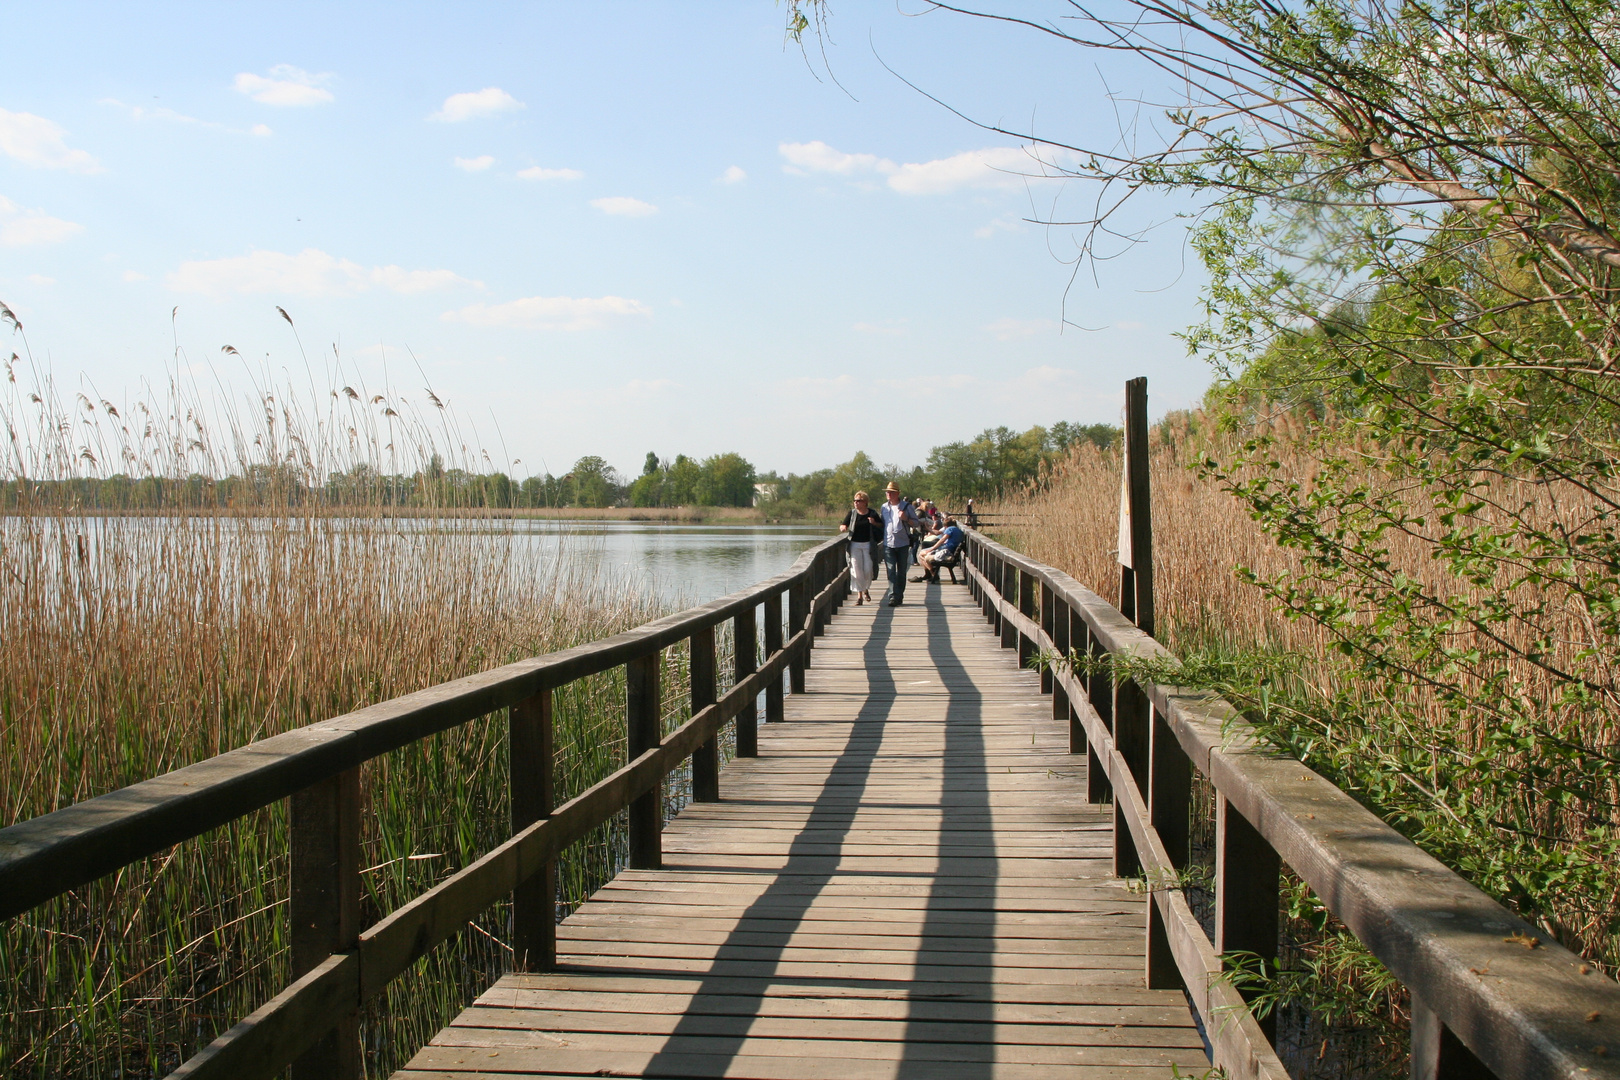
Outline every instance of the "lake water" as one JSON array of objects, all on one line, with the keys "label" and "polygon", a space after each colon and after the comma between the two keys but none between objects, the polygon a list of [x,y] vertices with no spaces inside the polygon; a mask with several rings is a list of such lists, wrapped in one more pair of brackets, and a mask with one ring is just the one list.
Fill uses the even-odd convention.
[{"label": "lake water", "polygon": [[833,536],[836,526],[702,524],[519,518],[508,523],[516,536],[554,549],[561,544],[571,558],[591,562],[605,574],[623,578],[671,605],[690,606],[723,596],[786,570],[804,550]]}]

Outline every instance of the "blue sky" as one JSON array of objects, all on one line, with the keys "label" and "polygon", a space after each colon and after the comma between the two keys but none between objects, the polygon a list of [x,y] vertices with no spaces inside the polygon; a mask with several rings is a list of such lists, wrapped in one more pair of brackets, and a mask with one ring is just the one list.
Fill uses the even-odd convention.
[{"label": "blue sky", "polygon": [[[826,72],[783,45],[781,10],[769,0],[733,3],[26,5],[8,13],[8,58],[0,79],[0,296],[22,319],[34,354],[69,394],[82,383],[114,402],[175,372],[245,389],[252,368],[299,380],[365,381],[421,404],[429,385],[515,474],[560,472],[588,452],[634,473],[645,454],[741,452],[762,469],[805,471],[867,452],[881,462],[920,463],[929,447],[997,425],[1116,420],[1124,379],[1146,374],[1154,413],[1195,402],[1210,376],[1172,335],[1197,319],[1199,282],[1174,219],[1129,252],[1071,280],[1074,233],[1023,219],[1086,217],[1095,191],[1046,179],[1018,141],[979,130],[905,84],[899,75],[971,116],[1064,141],[1113,142],[1120,116],[1106,93],[1150,93],[1141,73],[1008,27],[883,3],[835,2]],[[1171,219],[1180,206],[1143,202],[1126,221]]]}]

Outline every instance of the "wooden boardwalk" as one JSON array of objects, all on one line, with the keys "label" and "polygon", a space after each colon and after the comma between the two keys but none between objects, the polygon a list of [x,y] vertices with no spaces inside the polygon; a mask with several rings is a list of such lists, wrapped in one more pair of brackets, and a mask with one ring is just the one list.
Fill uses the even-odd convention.
[{"label": "wooden boardwalk", "polygon": [[721,774],[722,803],[689,805],[663,832],[664,870],[623,872],[559,927],[557,973],[504,976],[396,1075],[409,1078],[513,1075],[961,1080],[996,1077],[1155,1077],[1206,1070],[1209,1063],[1182,992],[1144,989],[1144,901],[1111,876],[1111,808],[1086,803],[1082,762],[1068,755],[1068,727],[1054,722],[1035,673],[1019,670],[962,587],[912,585],[904,607],[844,605],[816,648],[805,695],[789,696],[786,723],[760,726],[759,758],[734,760]]}]

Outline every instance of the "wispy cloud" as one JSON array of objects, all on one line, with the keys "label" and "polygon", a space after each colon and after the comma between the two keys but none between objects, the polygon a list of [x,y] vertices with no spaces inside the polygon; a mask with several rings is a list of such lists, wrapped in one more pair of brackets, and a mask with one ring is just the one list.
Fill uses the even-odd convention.
[{"label": "wispy cloud", "polygon": [[882,177],[887,186],[898,193],[914,195],[939,194],[964,189],[997,189],[1022,187],[1028,182],[1059,178],[1027,149],[1016,147],[994,147],[974,150],[924,162],[900,163],[868,153],[846,154],[819,140],[806,143],[783,143],[778,146],[787,172],[797,174],[823,173],[850,177],[873,176]]},{"label": "wispy cloud", "polygon": [[126,270],[121,274],[121,279],[126,282],[140,282],[148,280],[148,276],[134,270]]},{"label": "wispy cloud", "polygon": [[244,133],[267,138],[273,131],[266,124],[258,123],[246,129],[235,128],[219,122],[199,119],[166,107],[152,107],[130,104],[115,98],[104,98],[98,103],[119,109],[133,121],[138,123],[157,122],[224,132],[240,135]]},{"label": "wispy cloud", "polygon": [[0,196],[0,246],[12,247],[61,242],[82,231],[82,225],[48,215],[41,211],[22,208],[4,196]]},{"label": "wispy cloud", "polygon": [[996,218],[985,225],[974,230],[973,236],[982,239],[988,239],[994,236],[998,231],[1017,232],[1024,231],[1024,222],[1015,214],[1007,214]]},{"label": "wispy cloud", "polygon": [[441,122],[459,122],[512,110],[522,109],[526,106],[504,90],[496,87],[488,87],[478,91],[457,93],[449,96],[438,111],[430,115],[429,119]]},{"label": "wispy cloud", "polygon": [[234,78],[234,89],[262,104],[297,107],[317,105],[332,102],[335,98],[327,86],[334,78],[330,73],[314,74],[291,65],[281,64],[270,68],[268,76],[242,72]]},{"label": "wispy cloud", "polygon": [[521,179],[532,181],[563,180],[578,180],[583,178],[585,174],[580,170],[568,168],[546,168],[538,166],[533,166],[519,171],[516,175]]},{"label": "wispy cloud", "polygon": [[165,278],[165,284],[172,290],[218,296],[231,294],[276,293],[309,297],[347,296],[377,288],[403,294],[413,294],[460,285],[482,288],[482,284],[462,277],[448,270],[407,270],[397,265],[366,267],[310,247],[297,254],[260,250],[241,256],[186,262]]},{"label": "wispy cloud", "polygon": [[717,182],[730,185],[740,183],[747,179],[747,174],[743,169],[735,165],[729,167],[717,178]]},{"label": "wispy cloud", "polygon": [[490,328],[515,328],[566,331],[581,331],[599,328],[610,320],[651,315],[651,310],[639,301],[616,296],[588,298],[534,296],[494,305],[476,304],[445,313],[440,317],[445,321],[466,323],[472,326]]},{"label": "wispy cloud", "polygon": [[83,173],[92,173],[103,171],[98,161],[86,151],[69,148],[66,144],[64,131],[59,125],[45,118],[25,112],[13,112],[0,107],[0,152],[24,164],[40,168],[61,169]]},{"label": "wispy cloud", "polygon": [[852,327],[854,331],[865,334],[881,336],[903,336],[909,333],[908,320],[904,318],[898,318],[875,323],[867,321],[856,322]]},{"label": "wispy cloud", "polygon": [[649,216],[658,213],[658,208],[654,205],[635,198],[622,196],[598,198],[590,201],[590,205],[609,215],[636,217]]},{"label": "wispy cloud", "polygon": [[48,276],[36,273],[32,273],[27,276],[27,280],[33,284],[44,286],[56,284],[57,280]]},{"label": "wispy cloud", "polygon": [[1050,319],[1019,319],[1010,317],[998,319],[982,328],[993,335],[999,340],[1008,341],[1029,338],[1040,334],[1054,332],[1060,328],[1058,322]]},{"label": "wispy cloud", "polygon": [[472,158],[454,157],[453,162],[456,167],[468,172],[476,172],[486,170],[495,164],[495,158],[488,154]]}]

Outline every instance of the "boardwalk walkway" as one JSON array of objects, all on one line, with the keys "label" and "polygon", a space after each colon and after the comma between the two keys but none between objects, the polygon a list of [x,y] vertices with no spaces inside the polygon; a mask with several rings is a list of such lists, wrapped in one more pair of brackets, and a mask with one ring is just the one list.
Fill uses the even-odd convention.
[{"label": "boardwalk walkway", "polygon": [[1032,672],[1019,670],[1012,650],[1002,650],[964,587],[912,585],[906,607],[843,606],[816,648],[805,695],[788,697],[787,723],[761,726],[759,758],[733,761],[721,775],[723,802],[688,806],[663,832],[664,870],[623,872],[558,928],[558,973],[506,975],[417,1055],[399,1077],[514,1075],[962,1080],[995,1077],[1159,1077],[1209,1066],[1182,992],[1143,988],[1144,902],[1110,877],[1111,809],[1086,803],[1083,773]]}]

